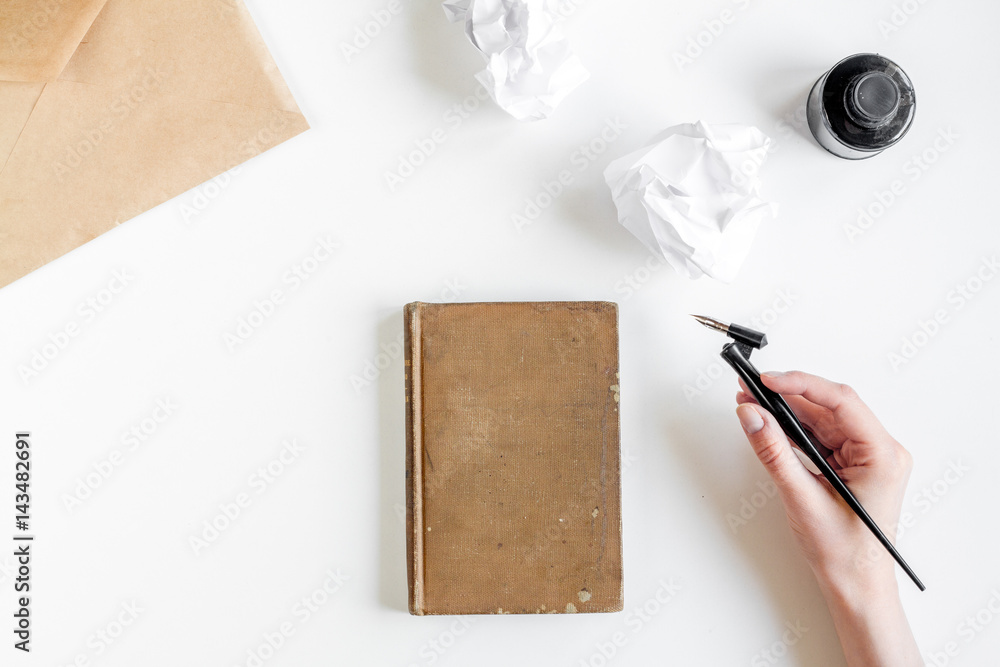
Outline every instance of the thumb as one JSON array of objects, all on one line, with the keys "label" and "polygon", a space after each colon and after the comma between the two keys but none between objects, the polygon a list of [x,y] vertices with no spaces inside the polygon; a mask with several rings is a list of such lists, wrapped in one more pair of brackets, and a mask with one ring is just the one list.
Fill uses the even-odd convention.
[{"label": "thumb", "polygon": [[774,418],[766,409],[754,404],[743,404],[737,407],[737,415],[744,431],[755,453],[785,498],[799,498],[812,493],[816,481],[795,454],[789,441]]}]

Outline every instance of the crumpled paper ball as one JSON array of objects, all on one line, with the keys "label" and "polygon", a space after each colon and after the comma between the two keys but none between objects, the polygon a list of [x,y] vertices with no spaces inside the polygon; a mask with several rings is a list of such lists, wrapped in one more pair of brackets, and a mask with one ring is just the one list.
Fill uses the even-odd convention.
[{"label": "crumpled paper ball", "polygon": [[728,283],[734,280],[749,251],[760,223],[777,215],[777,206],[760,199],[758,173],[770,147],[770,139],[755,127],[737,124],[709,125],[699,122],[670,127],[655,143],[612,162],[604,174],[617,208],[620,223],[635,235],[656,255],[662,258],[680,274],[693,279],[706,275]]},{"label": "crumpled paper ball", "polygon": [[589,74],[572,51],[560,27],[558,16],[550,0],[450,0],[442,4],[446,15],[453,22],[464,21],[467,38],[486,58],[486,68],[476,77],[500,107],[519,120],[537,120],[547,118],[572,90],[589,78]]}]

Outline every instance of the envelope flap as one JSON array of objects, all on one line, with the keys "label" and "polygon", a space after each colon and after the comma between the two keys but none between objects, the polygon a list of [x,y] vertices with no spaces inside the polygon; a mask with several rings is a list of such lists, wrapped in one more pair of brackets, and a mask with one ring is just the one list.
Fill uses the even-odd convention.
[{"label": "envelope flap", "polygon": [[166,95],[269,109],[300,112],[243,0],[113,0],[105,6],[60,76],[60,80],[116,88],[126,87],[132,96],[141,97],[152,87]]},{"label": "envelope flap", "polygon": [[0,4],[0,80],[20,82],[48,82],[56,80],[75,51],[105,4],[107,0],[3,0]]},{"label": "envelope flap", "polygon": [[308,129],[308,128],[242,0],[108,0],[56,81],[40,83],[0,81],[0,286],[6,285],[122,223]]},{"label": "envelope flap", "polygon": [[42,83],[12,82],[0,82],[0,175],[4,170],[8,159],[22,133],[25,126],[46,84]]}]

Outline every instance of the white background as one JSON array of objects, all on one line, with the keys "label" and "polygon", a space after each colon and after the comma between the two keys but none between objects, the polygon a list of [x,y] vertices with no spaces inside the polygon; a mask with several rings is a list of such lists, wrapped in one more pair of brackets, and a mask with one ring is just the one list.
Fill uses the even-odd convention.
[{"label": "white background", "polygon": [[[733,415],[736,382],[716,359],[723,340],[686,317],[693,312],[744,323],[766,317],[771,346],[754,357],[762,368],[800,368],[852,384],[917,460],[904,508],[913,517],[898,546],[929,588],[921,594],[900,574],[903,601],[929,664],[986,665],[1000,652],[1000,595],[1000,538],[997,533],[1000,278],[975,284],[982,262],[1000,253],[996,174],[1000,5],[983,1],[903,3],[914,13],[888,35],[878,25],[892,16],[893,2],[579,0],[565,28],[592,77],[546,122],[520,124],[487,102],[453,128],[444,115],[475,92],[480,58],[434,0],[409,1],[349,63],[341,50],[387,1],[251,3],[251,11],[313,130],[247,163],[237,172],[158,207],[0,291],[0,470],[0,540],[11,545],[14,431],[31,430],[34,461],[33,654],[12,650],[12,547],[0,549],[1,664],[244,665],[285,622],[293,631],[265,665],[601,665],[600,647],[621,631],[627,640],[611,662],[621,665],[841,665],[839,645],[815,583],[790,538],[779,500],[770,498],[743,526],[730,523],[766,480]],[[475,617],[467,628],[451,618],[409,616],[405,610],[402,361],[396,348],[404,302],[455,297],[461,300],[612,300],[620,303],[625,581],[626,612],[608,615]],[[736,284],[688,280],[665,268],[649,272],[647,250],[620,226],[601,173],[610,160],[640,147],[669,125],[696,121],[753,123],[773,138],[776,147],[762,173],[764,197],[780,204],[779,218],[763,227]],[[915,125],[901,144],[866,162],[830,157],[811,140],[800,113],[811,83],[839,59],[861,51],[878,51],[899,62],[915,82],[919,102]],[[628,127],[532,224],[518,231],[511,220],[614,118]],[[384,176],[437,127],[446,127],[444,143],[394,192]],[[248,340],[230,350],[225,338],[276,288],[285,299]],[[189,540],[242,492],[252,502],[197,555]],[[37,375],[24,380],[18,370],[71,322],[81,329]],[[328,236],[341,246],[297,289],[282,279]],[[674,58],[726,8],[735,16],[692,63],[680,69]],[[899,179],[905,192],[853,242],[845,229]],[[940,309],[948,319],[908,362],[894,369],[889,359]],[[302,450],[260,494],[251,477],[293,438]],[[132,278],[92,319],[80,308],[123,270]],[[67,499],[116,451],[123,457],[86,499],[69,509]],[[321,591],[330,570],[344,581],[307,619],[295,611],[300,599]],[[142,609],[109,646],[97,633],[114,632],[124,604]],[[781,643],[786,623],[809,628],[791,647]],[[667,604],[653,603],[663,580],[681,587]],[[152,431],[133,451],[122,440],[131,428]],[[970,281],[980,290],[960,307],[954,289]],[[152,429],[158,399],[177,406]],[[793,303],[777,316],[768,310],[784,293]],[[641,623],[634,608],[652,610]]]}]

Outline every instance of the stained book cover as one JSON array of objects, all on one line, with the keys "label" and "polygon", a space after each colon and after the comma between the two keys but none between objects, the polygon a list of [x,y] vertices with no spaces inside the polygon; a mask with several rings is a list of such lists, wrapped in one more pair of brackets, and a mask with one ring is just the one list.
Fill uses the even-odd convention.
[{"label": "stained book cover", "polygon": [[605,302],[551,302],[547,303],[413,303],[405,306],[407,536],[409,607],[411,614],[572,613],[621,611],[623,603],[620,486],[620,453],[617,305]]}]

